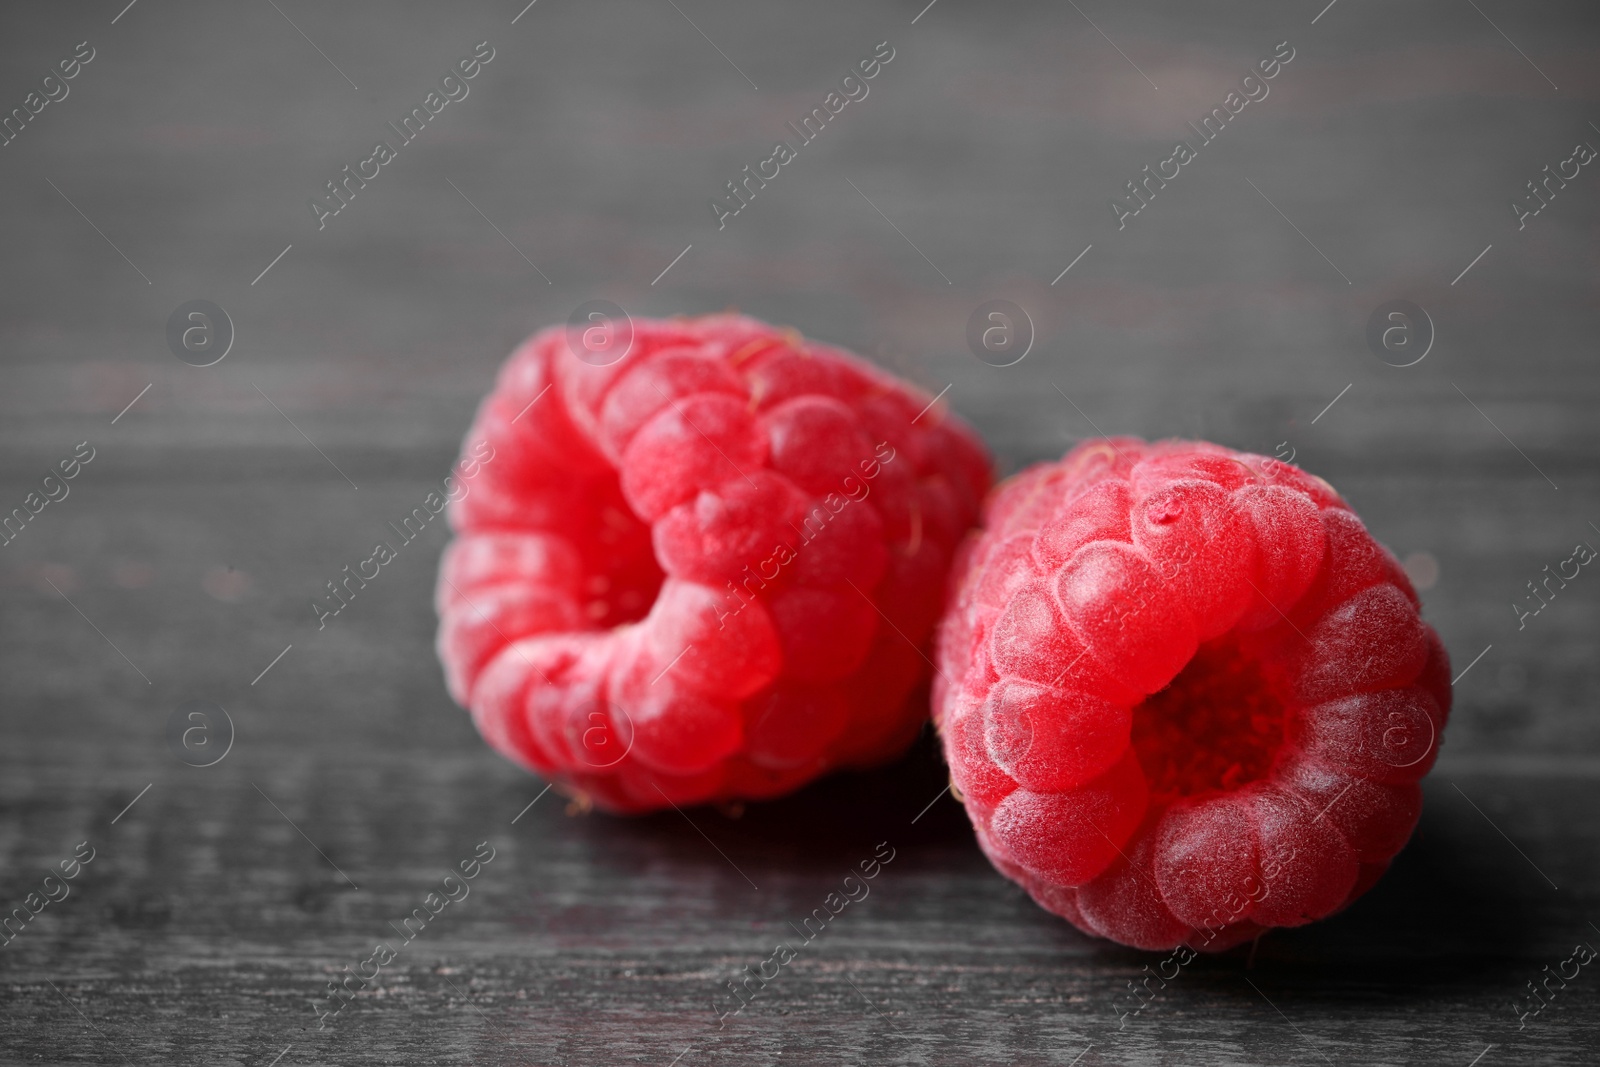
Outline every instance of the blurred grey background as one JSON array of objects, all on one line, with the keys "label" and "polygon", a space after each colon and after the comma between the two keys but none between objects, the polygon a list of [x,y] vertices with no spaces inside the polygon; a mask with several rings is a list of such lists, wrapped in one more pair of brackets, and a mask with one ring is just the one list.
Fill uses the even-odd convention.
[{"label": "blurred grey background", "polygon": [[[1593,1062],[1598,979],[1586,972],[1522,1029],[1512,1005],[1579,940],[1596,938],[1597,580],[1585,569],[1533,618],[1528,586],[1600,536],[1595,467],[1600,173],[1584,164],[1522,228],[1510,204],[1600,136],[1600,20],[1592,4],[1477,2],[732,4],[704,0],[427,4],[10,3],[0,13],[0,114],[17,110],[0,151],[0,510],[8,514],[85,440],[95,458],[0,553],[0,910],[13,908],[83,839],[98,851],[73,888],[0,951],[3,1062],[324,1063],[962,1063]],[[627,821],[573,814],[481,744],[438,677],[429,591],[444,532],[433,530],[320,634],[308,602],[442,476],[500,361],[523,336],[603,297],[638,316],[739,309],[859,351],[937,393],[986,435],[1007,472],[1098,432],[1199,437],[1292,460],[1336,484],[1422,586],[1426,612],[1465,674],[1418,838],[1376,892],[1332,923],[1265,939],[1253,957],[1196,963],[1137,1024],[1119,1029],[1113,1005],[1154,958],[1076,935],[987,868],[951,799],[910,822],[945,781],[930,743],[887,772],[828,781],[776,804]],[[899,850],[876,892],[724,1030],[711,1002],[883,839]],[[453,864],[486,838],[500,851],[473,893],[320,1031],[315,1003]],[[709,205],[882,42],[894,59],[722,230]],[[1294,58],[1124,228],[1111,205],[1285,41]],[[213,767],[184,766],[164,736],[173,709],[196,699],[227,709],[234,745]],[[168,316],[196,298],[225,308],[235,339],[221,363],[195,368],[168,349]],[[968,319],[991,299],[1024,309],[1034,341],[1020,364],[995,368],[967,349]],[[1397,298],[1424,308],[1434,337],[1422,362],[1396,368],[1367,344],[1368,317]],[[389,130],[482,41],[494,57],[409,144]],[[382,140],[398,154],[321,228],[307,201]]]}]

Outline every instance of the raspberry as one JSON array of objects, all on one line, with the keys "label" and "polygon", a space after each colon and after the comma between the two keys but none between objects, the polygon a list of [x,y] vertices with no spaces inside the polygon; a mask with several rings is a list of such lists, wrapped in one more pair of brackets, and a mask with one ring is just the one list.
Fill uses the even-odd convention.
[{"label": "raspberry", "polygon": [[970,429],[928,406],[931,398],[849,354],[739,315],[634,322],[631,347],[614,364],[594,365],[575,331],[546,329],[515,350],[479,411],[463,452],[491,458],[463,467],[450,512],[457,538],[444,553],[437,590],[438,648],[450,688],[493,748],[580,798],[617,811],[782,794],[832,769],[879,764],[905,749],[927,716],[919,690],[954,548],[976,520],[990,477],[989,457]]},{"label": "raspberry", "polygon": [[985,526],[958,549],[950,608],[939,631],[934,713],[955,788],[991,861],[1048,909],[1089,933],[1140,948],[1223,949],[1273,927],[1301,925],[1340,910],[1370,888],[1408,839],[1420,812],[1420,781],[1433,762],[1451,701],[1449,659],[1401,568],[1327,484],[1282,462],[1205,443],[1119,438],[1084,442],[1060,461],[1032,467],[999,486],[986,505]]}]

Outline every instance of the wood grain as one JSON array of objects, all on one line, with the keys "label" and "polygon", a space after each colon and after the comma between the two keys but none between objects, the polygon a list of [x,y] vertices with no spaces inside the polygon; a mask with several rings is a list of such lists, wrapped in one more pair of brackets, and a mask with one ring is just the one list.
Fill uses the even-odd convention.
[{"label": "wood grain", "polygon": [[[35,7],[0,12],[0,105],[14,106],[82,39],[97,54],[1,153],[0,508],[18,506],[47,469],[87,439],[96,459],[0,553],[0,907],[16,907],[81,840],[97,851],[71,888],[0,951],[0,1063],[959,1064],[1595,1063],[1600,979],[1587,968],[1521,1030],[1512,1004],[1596,930],[1600,580],[1585,574],[1520,631],[1512,607],[1536,576],[1596,532],[1597,177],[1584,170],[1520,230],[1507,202],[1597,130],[1596,23],[1584,5],[1144,5],[556,4]],[[1149,1009],[1118,1024],[1126,984],[1161,958],[1085,938],[1034,906],[979,855],[929,736],[894,768],[830,779],[777,803],[620,819],[579,813],[489,752],[445,694],[433,656],[430,588],[444,531],[431,530],[321,633],[308,601],[442,475],[498,363],[518,338],[600,296],[650,316],[734,306],[859,350],[919,382],[981,428],[1009,471],[1097,432],[1201,436],[1294,460],[1340,486],[1382,541],[1437,564],[1426,612],[1465,669],[1418,835],[1376,891],[1338,918],[1186,967]],[[858,100],[721,231],[706,203],[881,40],[896,53]],[[1226,133],[1119,231],[1108,202],[1284,39],[1297,55]],[[479,41],[496,58],[321,231],[306,204]],[[729,979],[762,961],[879,841],[895,850],[883,873],[749,1005],[718,1027]],[[327,982],[366,958],[454,864],[487,840],[495,860],[322,1030]],[[1398,296],[1425,306],[1438,334],[1426,360],[1404,370],[1380,363],[1362,337],[1372,309]],[[227,359],[202,370],[167,351],[167,315],[194,297],[221,303],[238,331]],[[967,317],[993,297],[1023,305],[1037,334],[1026,360],[994,369],[966,351]],[[232,717],[234,746],[215,767],[186,767],[165,744],[168,717],[185,700],[214,701]]]}]

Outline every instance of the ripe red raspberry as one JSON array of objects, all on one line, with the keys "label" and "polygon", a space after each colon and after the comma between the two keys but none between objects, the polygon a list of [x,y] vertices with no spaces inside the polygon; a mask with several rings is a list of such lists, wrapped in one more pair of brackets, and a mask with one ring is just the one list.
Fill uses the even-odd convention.
[{"label": "ripe red raspberry", "polygon": [[985,528],[961,546],[952,581],[953,604],[941,626],[933,709],[954,783],[990,859],[1045,907],[1087,932],[1140,948],[1226,948],[1272,927],[1301,925],[1339,910],[1370,888],[1407,840],[1420,812],[1420,780],[1432,764],[1451,700],[1448,658],[1401,568],[1326,483],[1278,460],[1197,442],[1116,438],[1083,443],[1058,462],[1031,467],[999,487],[986,505]]},{"label": "ripe red raspberry", "polygon": [[832,769],[881,763],[903,751],[927,716],[924,699],[909,699],[928,674],[926,658],[954,548],[976,518],[991,475],[987,454],[970,429],[929,406],[931,398],[845,352],[736,314],[631,323],[632,343],[620,360],[584,347],[584,336],[560,327],[539,333],[512,354],[479,411],[463,453],[493,456],[458,486],[450,517],[459,536],[445,551],[437,589],[438,649],[453,697],[470,709],[484,738],[509,758],[604,808],[621,811],[782,794]]}]

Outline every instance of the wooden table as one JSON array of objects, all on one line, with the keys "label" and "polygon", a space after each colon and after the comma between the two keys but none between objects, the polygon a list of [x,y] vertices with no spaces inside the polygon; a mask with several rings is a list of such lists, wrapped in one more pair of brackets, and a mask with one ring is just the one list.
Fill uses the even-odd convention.
[{"label": "wooden table", "polygon": [[[1520,228],[1510,201],[1599,135],[1595,19],[1584,4],[1026,4],[678,4],[214,5],[114,2],[0,12],[1,105],[64,87],[1,149],[0,494],[11,509],[84,440],[95,458],[0,554],[4,745],[0,752],[0,892],[13,908],[84,840],[95,858],[0,954],[0,1054],[6,1063],[414,1063],[1572,1064],[1600,1062],[1600,975],[1586,967],[1522,1030],[1512,1004],[1581,942],[1598,945],[1596,632],[1600,580],[1585,573],[1520,631],[1512,602],[1597,528],[1596,288],[1600,179],[1587,164]],[[1465,675],[1417,837],[1379,887],[1342,917],[1187,967],[1147,1011],[1117,1024],[1128,982],[1160,958],[1088,939],[1037,908],[980,857],[929,738],[892,769],[830,779],[777,803],[623,820],[579,813],[489,752],[442,689],[429,592],[444,534],[432,530],[321,633],[308,601],[444,475],[477,400],[517,339],[599,297],[642,315],[738,308],[860,350],[938,393],[985,432],[1008,471],[1098,431],[1203,437],[1294,460],[1334,482],[1418,576],[1436,575],[1425,605]],[[895,58],[723,229],[707,205],[884,40]],[[718,1027],[725,982],[765,957],[881,841],[895,852],[881,876],[752,1003]],[[328,981],[359,963],[481,841],[495,858],[338,1016],[317,1027]],[[1294,58],[1119,229],[1113,201],[1286,41]],[[236,334],[225,360],[203,369],[175,359],[164,333],[173,309],[198,298],[225,308]],[[967,351],[967,319],[991,298],[1025,308],[1035,341],[1022,363],[994,368]],[[1420,364],[1388,366],[1363,338],[1373,310],[1398,298],[1423,307],[1437,336]],[[165,739],[174,712],[193,699],[225,708],[235,736],[220,763],[185,766]],[[396,153],[322,229],[307,202],[383,137]],[[480,41],[494,54],[409,143],[390,131]],[[83,40],[94,53],[69,82],[40,83]]]}]

